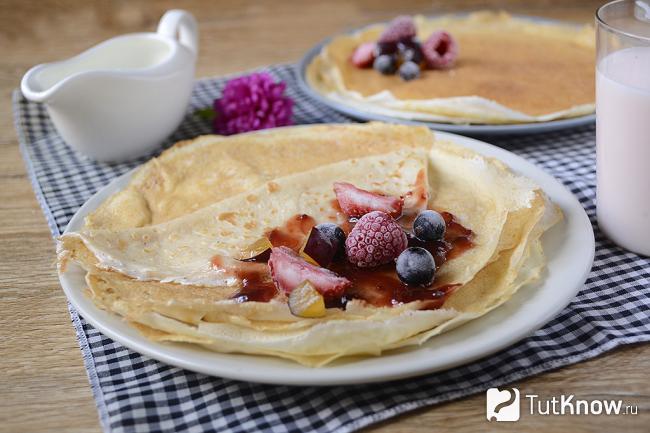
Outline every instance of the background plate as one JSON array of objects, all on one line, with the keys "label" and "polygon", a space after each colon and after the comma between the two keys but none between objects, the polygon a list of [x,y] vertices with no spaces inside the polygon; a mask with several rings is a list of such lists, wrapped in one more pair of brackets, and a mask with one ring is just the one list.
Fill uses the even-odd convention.
[{"label": "background plate", "polygon": [[[434,338],[421,346],[392,351],[381,356],[336,362],[331,365],[316,369],[305,367],[289,361],[270,357],[216,353],[187,344],[157,343],[146,339],[117,316],[97,308],[83,293],[85,287],[84,274],[80,267],[71,263],[66,273],[60,275],[61,284],[70,302],[85,319],[104,334],[131,349],[163,362],[209,375],[256,382],[295,385],[335,385],[385,381],[443,370],[487,356],[520,340],[541,327],[563,309],[583,286],[592,264],[594,253],[594,237],[591,224],[581,205],[571,193],[555,179],[524,159],[502,149],[477,140],[446,133],[438,133],[438,136],[505,162],[515,171],[536,181],[556,204],[562,208],[565,218],[544,235],[543,242],[548,268],[543,278],[534,284],[523,287],[505,304],[482,317]],[[131,171],[113,181],[94,195],[82,206],[69,223],[66,232],[80,230],[85,216],[96,208],[108,197],[125,186],[134,172]]]},{"label": "background plate", "polygon": [[[548,132],[572,128],[595,123],[595,114],[544,122],[493,125],[479,124],[457,124],[409,120],[367,112],[350,106],[322,95],[312,88],[306,81],[306,69],[314,57],[318,55],[323,47],[333,39],[329,37],[308,51],[306,55],[301,59],[297,66],[296,73],[298,85],[304,92],[314,99],[346,115],[358,120],[367,121],[378,121],[416,125],[423,125],[435,130],[451,132],[465,135],[476,136],[518,135]],[[569,23],[538,17],[519,15],[512,15],[518,18],[539,22],[568,26],[573,26]],[[352,30],[346,33],[354,33],[362,28]]]}]

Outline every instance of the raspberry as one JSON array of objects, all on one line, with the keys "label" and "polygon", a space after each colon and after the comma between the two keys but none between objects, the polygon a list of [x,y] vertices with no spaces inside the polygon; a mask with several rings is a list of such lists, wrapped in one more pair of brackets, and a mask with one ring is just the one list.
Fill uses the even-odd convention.
[{"label": "raspberry", "polygon": [[346,251],[349,261],[359,267],[372,267],[388,263],[397,258],[402,251],[406,249],[408,243],[406,234],[391,216],[381,211],[373,211],[361,217],[346,239]]},{"label": "raspberry", "polygon": [[366,68],[371,67],[375,58],[375,54],[376,44],[372,42],[368,42],[362,44],[357,47],[351,57],[351,61],[356,67],[361,68]]},{"label": "raspberry", "polygon": [[410,16],[398,16],[390,22],[388,26],[380,36],[378,42],[381,44],[392,43],[396,44],[398,42],[413,39],[416,35],[416,29],[413,20]]},{"label": "raspberry", "polygon": [[431,35],[422,45],[422,50],[428,67],[432,69],[442,69],[450,67],[453,65],[458,55],[458,44],[448,32],[440,30],[433,33]]}]

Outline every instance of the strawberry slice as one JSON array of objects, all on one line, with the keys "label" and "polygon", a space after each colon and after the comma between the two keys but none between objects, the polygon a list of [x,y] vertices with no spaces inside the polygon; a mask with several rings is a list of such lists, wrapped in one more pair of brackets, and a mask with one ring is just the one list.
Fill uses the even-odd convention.
[{"label": "strawberry slice", "polygon": [[374,193],[358,188],[350,183],[342,182],[334,182],[334,191],[340,206],[344,213],[350,217],[360,217],[372,211],[382,211],[396,218],[402,214],[403,199]]},{"label": "strawberry slice", "polygon": [[292,250],[283,246],[272,248],[271,255],[268,263],[271,273],[272,278],[277,287],[282,290],[287,294],[304,282],[309,281],[316,289],[320,293],[327,298],[333,299],[342,297],[346,288],[352,284],[349,280],[327,269],[310,264],[299,256]]},{"label": "strawberry slice", "polygon": [[376,44],[373,42],[368,42],[360,45],[356,48],[351,57],[351,61],[356,67],[361,68],[366,68],[371,67],[375,58],[375,50]]}]

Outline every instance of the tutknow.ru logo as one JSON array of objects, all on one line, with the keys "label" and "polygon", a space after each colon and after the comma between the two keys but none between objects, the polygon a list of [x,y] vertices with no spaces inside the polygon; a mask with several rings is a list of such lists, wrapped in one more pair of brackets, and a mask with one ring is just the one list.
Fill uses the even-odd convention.
[{"label": "tutknow.ru logo", "polygon": [[486,395],[486,416],[489,421],[518,421],[520,417],[520,394],[518,389],[514,388],[506,388],[502,389],[494,388],[488,388]]},{"label": "tutknow.ru logo", "polygon": [[[573,394],[567,395],[554,396],[549,399],[542,399],[536,394],[525,394],[528,405],[528,414],[533,415],[638,415],[638,406],[624,403],[623,400],[592,400],[578,399]],[[486,394],[486,418],[490,421],[518,421],[520,417],[520,391],[515,388],[489,388]]]}]

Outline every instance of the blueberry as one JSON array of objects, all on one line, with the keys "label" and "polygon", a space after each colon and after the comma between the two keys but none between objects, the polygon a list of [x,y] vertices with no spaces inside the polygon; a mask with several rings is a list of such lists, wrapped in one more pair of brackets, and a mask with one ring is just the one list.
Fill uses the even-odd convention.
[{"label": "blueberry", "polygon": [[328,238],[332,245],[336,246],[336,255],[338,256],[345,252],[345,246],[346,236],[343,230],[337,225],[333,223],[323,223],[316,226],[315,227]]},{"label": "blueberry", "polygon": [[374,60],[373,67],[376,70],[386,75],[394,74],[397,69],[397,63],[395,57],[391,55],[380,55]]},{"label": "blueberry", "polygon": [[399,74],[402,79],[406,81],[409,81],[416,78],[420,76],[420,69],[419,65],[411,61],[407,61],[402,64],[399,69]]},{"label": "blueberry", "polygon": [[438,212],[431,210],[425,210],[418,215],[413,224],[413,231],[415,236],[422,241],[438,241],[443,239],[446,231],[446,224],[444,219]]},{"label": "blueberry", "polygon": [[396,269],[399,279],[405,284],[409,286],[419,286],[426,287],[431,285],[435,276],[436,266],[433,256],[426,249],[418,247],[410,247],[403,251],[399,256],[396,263]]},{"label": "blueberry", "polygon": [[398,49],[398,44],[397,44],[393,42],[377,42],[375,51],[375,55],[376,57],[387,54],[393,54],[397,53]]}]

